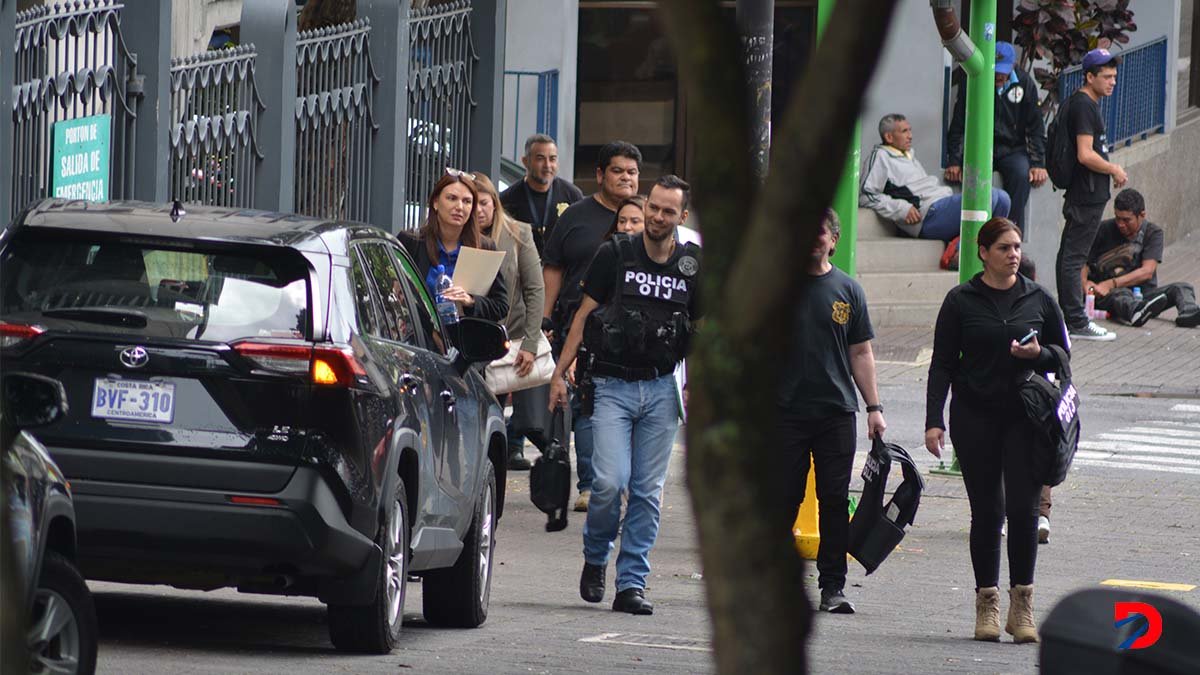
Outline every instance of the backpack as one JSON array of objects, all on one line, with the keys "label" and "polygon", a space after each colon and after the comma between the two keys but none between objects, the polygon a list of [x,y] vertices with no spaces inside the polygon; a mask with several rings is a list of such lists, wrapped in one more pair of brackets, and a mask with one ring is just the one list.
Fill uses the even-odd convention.
[{"label": "backpack", "polygon": [[550,439],[544,452],[534,463],[530,471],[530,497],[533,504],[540,510],[548,515],[548,521],[545,527],[548,532],[559,531],[566,528],[568,523],[567,515],[571,486],[571,467],[567,451],[562,439],[569,439],[570,425],[564,408],[559,408],[554,415],[549,433]]},{"label": "backpack", "polygon": [[1028,418],[1037,430],[1033,451],[1033,475],[1040,485],[1057,486],[1065,480],[1078,446],[1081,425],[1079,415],[1080,397],[1071,380],[1069,357],[1063,349],[1056,345],[1045,345],[1058,356],[1060,366],[1053,382],[1033,371],[1025,371],[1018,386],[1018,392]]},{"label": "backpack", "polygon": [[[864,487],[861,499],[849,526],[848,551],[864,568],[867,575],[871,574],[896,547],[905,535],[904,527],[913,523],[924,484],[917,466],[907,451],[898,445],[884,442],[878,436],[874,441],[862,473]],[[883,505],[887,481],[893,461],[901,465],[904,481],[894,492],[891,500]]]},{"label": "backpack", "polygon": [[1047,128],[1046,155],[1045,159],[1047,172],[1054,187],[1064,191],[1070,187],[1077,162],[1077,152],[1076,141],[1071,132],[1067,114],[1070,98],[1059,107],[1054,118]]}]

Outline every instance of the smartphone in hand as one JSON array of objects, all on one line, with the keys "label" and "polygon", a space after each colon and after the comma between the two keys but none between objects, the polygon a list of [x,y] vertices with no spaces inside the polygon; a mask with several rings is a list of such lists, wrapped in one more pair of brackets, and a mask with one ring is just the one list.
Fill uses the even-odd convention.
[{"label": "smartphone in hand", "polygon": [[1031,329],[1029,333],[1024,336],[1018,341],[1018,345],[1023,346],[1029,344],[1033,339],[1039,335],[1039,331],[1035,329]]}]

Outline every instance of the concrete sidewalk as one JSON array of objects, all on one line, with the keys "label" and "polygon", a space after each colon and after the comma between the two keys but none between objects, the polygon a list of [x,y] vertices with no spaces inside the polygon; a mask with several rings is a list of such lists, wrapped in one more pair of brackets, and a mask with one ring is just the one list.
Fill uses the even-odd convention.
[{"label": "concrete sidewalk", "polygon": [[[1174,324],[1175,311],[1172,309],[1138,329],[1112,321],[1098,322],[1117,333],[1117,341],[1105,343],[1078,341],[1073,342],[1072,370],[1076,383],[1084,393],[1141,396],[1200,397],[1200,329],[1177,328]],[[881,383],[906,384],[925,381],[932,349],[932,328],[886,327],[880,329],[873,343]],[[1158,274],[1160,284],[1183,281],[1200,288],[1200,233],[1193,233],[1168,247]]]}]

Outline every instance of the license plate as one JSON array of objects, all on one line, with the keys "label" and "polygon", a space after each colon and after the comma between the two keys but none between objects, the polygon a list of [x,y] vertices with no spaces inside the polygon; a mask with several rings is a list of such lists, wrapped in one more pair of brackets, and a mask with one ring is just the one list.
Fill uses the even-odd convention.
[{"label": "license plate", "polygon": [[98,418],[159,423],[171,423],[173,419],[175,400],[175,385],[168,383],[97,378],[94,385],[91,415]]}]

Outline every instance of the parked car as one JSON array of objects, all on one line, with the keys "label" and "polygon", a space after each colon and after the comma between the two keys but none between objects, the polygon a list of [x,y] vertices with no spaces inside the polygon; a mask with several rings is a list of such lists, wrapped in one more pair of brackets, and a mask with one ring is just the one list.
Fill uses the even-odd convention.
[{"label": "parked car", "polygon": [[502,410],[473,365],[503,355],[507,337],[499,324],[467,318],[444,327],[410,257],[395,237],[373,226],[246,210],[124,202],[102,204],[46,200],[18,216],[0,241],[0,335],[6,367],[60,378],[72,405],[69,414],[37,432],[71,483],[78,508],[78,553],[82,572],[90,579],[316,597],[327,604],[331,640],[338,649],[386,653],[399,637],[408,575],[423,576],[424,618],[436,625],[473,627],[484,623],[488,612],[495,528],[503,506],[505,443]]},{"label": "parked car", "polygon": [[[7,638],[22,640],[28,649],[28,654],[8,653],[0,656],[0,670],[8,672],[15,667],[31,673],[91,674],[95,671],[98,637],[97,620],[92,597],[75,564],[76,517],[67,481],[41,444],[24,430],[52,423],[66,414],[67,406],[62,384],[50,378],[9,371],[0,381],[0,461],[3,465],[0,495],[5,501],[5,537],[2,543],[5,584],[0,596],[5,598],[0,614],[4,616],[6,645],[17,646]],[[18,617],[28,617],[26,622],[13,621]]]}]

